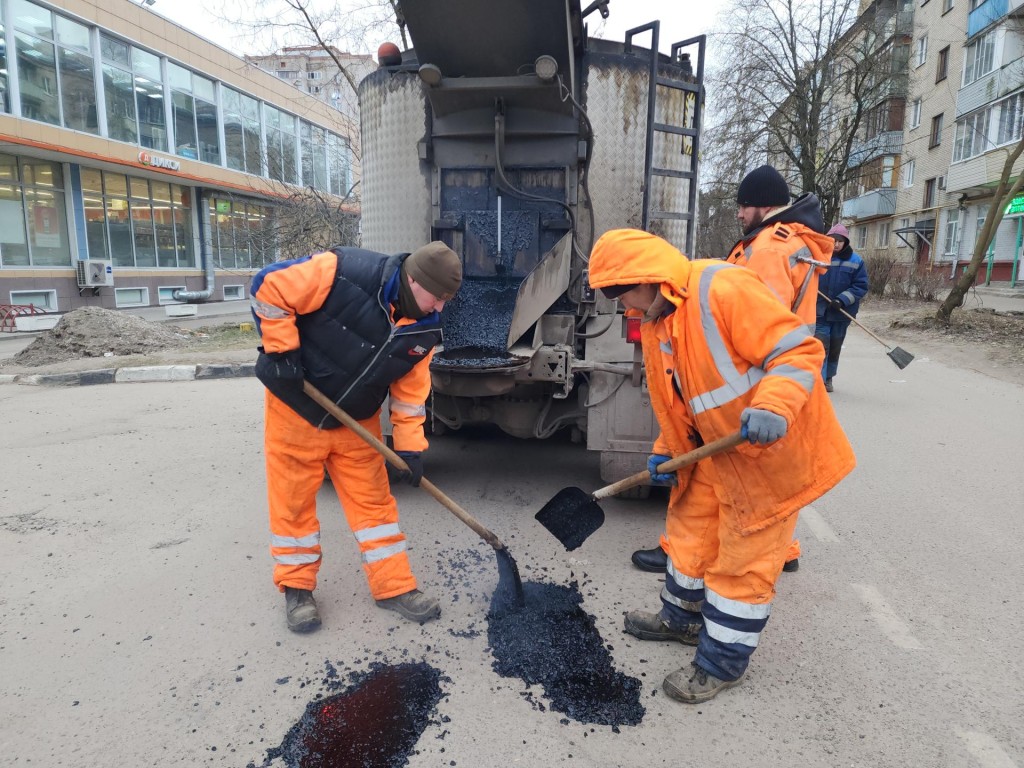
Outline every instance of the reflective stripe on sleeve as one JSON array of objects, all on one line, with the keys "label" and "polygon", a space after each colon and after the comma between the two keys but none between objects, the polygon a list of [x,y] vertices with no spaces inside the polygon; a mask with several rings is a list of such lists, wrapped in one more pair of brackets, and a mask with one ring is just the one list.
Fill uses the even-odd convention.
[{"label": "reflective stripe on sleeve", "polygon": [[781,338],[769,354],[764,360],[761,367],[766,368],[771,361],[779,355],[795,348],[807,338],[810,334],[806,327],[801,327],[791,331]]},{"label": "reflective stripe on sleeve", "polygon": [[809,393],[813,390],[815,380],[820,376],[818,375],[790,365],[778,365],[768,372],[767,376],[777,376],[789,379],[800,385],[803,389]]},{"label": "reflective stripe on sleeve", "polygon": [[280,308],[262,301],[252,296],[250,302],[253,311],[260,317],[267,319],[282,319],[291,316],[291,313]]},{"label": "reflective stripe on sleeve", "polygon": [[400,553],[406,550],[406,543],[404,540],[393,544],[369,550],[362,554],[362,562],[368,564],[382,560]]},{"label": "reflective stripe on sleeve", "polygon": [[272,534],[271,541],[271,546],[281,548],[295,547],[304,548],[311,548],[319,545],[320,541],[320,531],[301,537],[293,537],[281,536]]},{"label": "reflective stripe on sleeve", "polygon": [[394,412],[415,416],[424,416],[426,412],[424,403],[419,405],[398,400],[392,398],[390,401],[390,410]]},{"label": "reflective stripe on sleeve", "polygon": [[363,543],[372,540],[399,535],[401,533],[398,523],[392,524],[385,524],[353,532],[358,542]]}]

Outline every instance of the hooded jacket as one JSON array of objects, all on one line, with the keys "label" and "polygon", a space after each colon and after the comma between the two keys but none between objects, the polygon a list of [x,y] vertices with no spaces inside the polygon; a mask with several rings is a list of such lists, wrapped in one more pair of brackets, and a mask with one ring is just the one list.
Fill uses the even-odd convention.
[{"label": "hooded jacket", "polygon": [[[590,259],[590,283],[594,288],[630,284],[658,283],[659,298],[641,326],[642,347],[652,405],[661,429],[654,452],[675,456],[740,430],[740,415],[746,407],[766,409],[787,419],[787,435],[767,446],[744,445],[711,458],[723,492],[735,511],[735,519],[728,522],[741,534],[752,533],[788,517],[829,490],[855,467],[854,453],[833,412],[820,375],[824,350],[805,325],[778,300],[752,272],[715,260],[690,261],[662,238],[637,230],[611,230],[598,239]],[[689,470],[678,473],[680,485],[687,483]]]},{"label": "hooded jacket", "polygon": [[863,259],[853,251],[848,240],[844,239],[845,245],[841,252],[833,254],[830,267],[819,281],[819,292],[828,298],[819,295],[817,302],[817,320],[825,322],[844,322],[848,324],[850,320],[839,311],[831,306],[831,300],[838,299],[844,306],[844,311],[855,318],[859,309],[860,300],[868,293],[869,284],[867,272]]},{"label": "hooded jacket", "polygon": [[726,261],[750,268],[760,276],[780,301],[803,320],[806,325],[813,328],[816,315],[816,298],[819,276],[824,273],[830,262],[834,241],[823,233],[825,229],[818,198],[807,192],[789,206],[774,213],[735,244]]}]

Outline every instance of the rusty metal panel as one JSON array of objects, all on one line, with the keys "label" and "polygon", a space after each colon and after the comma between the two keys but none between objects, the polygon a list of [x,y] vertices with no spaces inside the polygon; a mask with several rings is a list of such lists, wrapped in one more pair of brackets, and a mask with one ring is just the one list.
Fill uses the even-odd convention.
[{"label": "rusty metal panel", "polygon": [[429,240],[431,232],[431,165],[419,159],[419,143],[428,137],[427,108],[420,79],[413,74],[378,71],[363,80],[359,89],[361,120],[362,160],[362,247],[386,253],[411,251]]}]

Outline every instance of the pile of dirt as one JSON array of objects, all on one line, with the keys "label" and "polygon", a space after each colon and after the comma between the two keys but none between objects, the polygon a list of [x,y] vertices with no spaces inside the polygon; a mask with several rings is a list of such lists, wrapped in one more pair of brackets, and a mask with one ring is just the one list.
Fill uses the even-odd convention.
[{"label": "pile of dirt", "polygon": [[188,343],[188,337],[179,330],[166,327],[126,313],[94,307],[85,307],[70,312],[63,316],[55,327],[43,333],[29,345],[11,358],[11,363],[18,366],[35,367],[84,358],[109,357],[150,353],[183,347]]}]

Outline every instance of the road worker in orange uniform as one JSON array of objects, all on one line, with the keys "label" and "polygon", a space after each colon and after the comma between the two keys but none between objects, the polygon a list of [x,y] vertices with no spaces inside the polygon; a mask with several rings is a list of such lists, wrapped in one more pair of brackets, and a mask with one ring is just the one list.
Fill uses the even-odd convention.
[{"label": "road worker in orange uniform", "polygon": [[[806,193],[790,204],[790,189],[781,174],[772,166],[764,165],[753,170],[742,179],[737,192],[737,217],[744,233],[725,260],[731,263],[748,267],[759,275],[779,301],[797,315],[813,333],[815,328],[818,282],[831,263],[833,240],[824,234],[825,228],[819,201],[814,194]],[[632,561],[641,570],[664,573],[667,563],[665,540],[663,536],[659,547],[633,552]],[[799,570],[800,542],[794,538],[787,553],[785,571]]]},{"label": "road worker in orange uniform", "polygon": [[327,469],[362,555],[364,570],[377,605],[422,623],[440,615],[439,601],[421,592],[412,573],[383,457],[354,432],[343,426],[302,391],[305,378],[379,439],[381,406],[388,395],[395,450],[410,467],[401,478],[417,486],[423,474],[422,455],[429,445],[424,435],[425,404],[430,388],[429,363],[441,336],[440,312],[461,286],[461,258],[441,242],[432,242],[409,254],[389,256],[361,249],[341,247],[314,255],[270,265],[256,274],[251,287],[253,312],[262,340],[255,373],[267,388],[265,407],[265,447],[274,583],[286,596],[287,626],[294,631],[306,632],[320,627],[320,615],[313,595],[321,560],[320,530],[315,499]]},{"label": "road worker in orange uniform", "polygon": [[624,229],[607,232],[597,241],[590,259],[590,284],[623,303],[628,315],[641,316],[642,349],[652,405],[661,430],[654,453],[674,457],[741,430],[749,443],[664,476],[651,469],[653,481],[671,484],[666,526],[669,561],[660,613],[628,612],[625,631],[645,640],[671,640],[698,647],[693,663],[666,676],[663,687],[669,696],[691,704],[705,701],[741,681],[769,616],[778,578],[794,531],[797,511],[834,487],[855,465],[854,453],[833,412],[820,373],[824,350],[803,322],[782,305],[754,272],[713,259],[690,261],[665,240],[643,231]]}]

